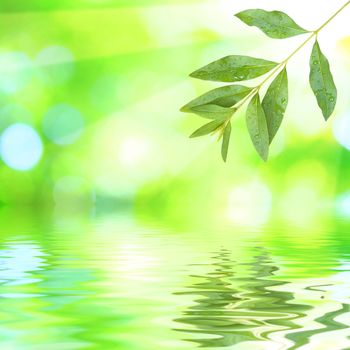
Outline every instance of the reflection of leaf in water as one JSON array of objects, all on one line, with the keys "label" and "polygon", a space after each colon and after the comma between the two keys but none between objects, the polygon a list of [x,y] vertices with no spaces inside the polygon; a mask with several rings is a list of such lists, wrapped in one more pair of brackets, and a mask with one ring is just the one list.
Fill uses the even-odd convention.
[{"label": "reflection of leaf in water", "polygon": [[254,310],[258,315],[266,317],[264,321],[267,325],[276,326],[261,333],[261,335],[264,339],[268,339],[271,334],[277,331],[298,329],[302,327],[292,321],[305,316],[304,312],[313,308],[312,307],[296,303],[290,304],[289,301],[295,300],[292,292],[271,290],[270,288],[280,286],[286,285],[290,282],[269,280],[263,278],[273,276],[278,269],[277,267],[271,265],[271,261],[264,253],[255,257],[256,260],[252,267],[255,272],[255,278],[248,282],[245,287],[248,292],[244,296],[248,299],[239,306],[247,309]]},{"label": "reflection of leaf in water", "polygon": [[[215,261],[211,264],[202,264],[208,267],[208,272],[204,275],[189,275],[199,281],[188,287],[188,291],[174,293],[178,295],[192,295],[201,297],[194,300],[196,304],[191,306],[183,312],[183,317],[178,318],[174,321],[188,326],[175,330],[196,335],[216,336],[216,338],[204,338],[184,339],[198,344],[202,347],[225,347],[248,341],[258,341],[267,340],[270,334],[277,331],[298,329],[302,327],[292,321],[305,316],[303,312],[311,308],[305,305],[295,304],[288,304],[294,298],[291,292],[270,290],[270,288],[287,284],[287,282],[270,280],[278,268],[273,265],[264,252],[259,251],[253,262],[243,264],[230,260],[231,251],[223,249],[212,258]],[[242,265],[249,267],[250,277],[237,276]],[[209,271],[210,267],[214,267],[214,271]]]},{"label": "reflection of leaf in water", "polygon": [[349,327],[346,324],[336,321],[335,318],[349,312],[350,310],[350,304],[341,304],[341,308],[337,310],[327,313],[320,317],[314,320],[321,324],[326,326],[319,329],[290,333],[285,337],[293,341],[295,345],[289,348],[289,350],[297,349],[301,346],[309,343],[312,336],[319,334],[339,330],[346,329]]}]

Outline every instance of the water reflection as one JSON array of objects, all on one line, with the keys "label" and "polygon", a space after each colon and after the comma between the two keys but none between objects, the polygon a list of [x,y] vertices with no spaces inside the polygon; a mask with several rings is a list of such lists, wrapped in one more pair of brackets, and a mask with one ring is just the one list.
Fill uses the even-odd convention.
[{"label": "water reflection", "polygon": [[0,284],[5,285],[19,285],[37,282],[39,280],[31,277],[33,272],[40,270],[45,266],[45,258],[46,254],[42,252],[39,245],[33,242],[27,241],[21,241],[17,242],[8,242],[0,247]]},{"label": "water reflection", "polygon": [[[318,329],[306,330],[288,334],[287,333],[286,338],[291,340],[294,342],[294,346],[289,347],[289,350],[299,349],[302,346],[310,343],[312,337],[319,335],[323,335],[333,331],[340,331],[345,329],[348,330],[349,326],[343,323],[336,320],[337,317],[344,315],[350,311],[350,304],[341,304],[339,309],[326,313],[320,317],[316,318],[315,322],[319,323]],[[329,334],[330,340],[334,336],[341,338],[342,334],[338,333],[334,334]],[[342,341],[344,345],[346,342],[346,338],[349,338],[349,331],[345,332],[348,334]]]},{"label": "water reflection", "polygon": [[[287,282],[272,279],[278,270],[269,256],[263,249],[258,248],[256,254],[249,263],[238,263],[231,259],[231,252],[223,248],[210,259],[214,262],[210,266],[206,265],[206,269],[213,269],[213,271],[200,275],[193,275],[194,283],[186,287],[186,291],[175,293],[179,295],[186,295],[203,296],[195,299],[195,304],[183,312],[183,316],[175,321],[187,325],[190,327],[177,328],[178,331],[196,334],[205,335],[204,338],[185,339],[196,343],[202,347],[225,347],[248,341],[268,341],[272,333],[303,328],[294,321],[304,317],[306,312],[313,307],[307,305],[289,302],[295,299],[292,292],[288,291]],[[214,336],[208,339],[207,335]],[[292,336],[288,339],[294,340]]]},{"label": "water reflection", "polygon": [[7,221],[3,217],[0,241],[0,348],[6,350],[65,350],[84,349],[123,350],[176,349],[191,350],[195,347],[280,350],[293,349],[311,350],[350,349],[350,266],[349,243],[343,229],[320,238],[315,234],[304,244],[306,238],[280,230],[248,232],[239,227],[235,236],[232,232],[211,230],[203,235],[203,231],[175,229],[154,224],[140,225],[130,216],[90,219],[74,216],[55,217],[36,222],[26,221],[22,215],[20,220],[10,216]]}]

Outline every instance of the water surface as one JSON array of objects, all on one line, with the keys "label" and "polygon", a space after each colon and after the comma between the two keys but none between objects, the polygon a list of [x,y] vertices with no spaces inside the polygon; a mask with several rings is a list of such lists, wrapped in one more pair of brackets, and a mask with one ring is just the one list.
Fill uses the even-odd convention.
[{"label": "water surface", "polygon": [[0,247],[0,339],[1,349],[8,350],[138,349],[193,349],[199,347],[214,349],[350,349],[350,308],[349,304],[350,286],[349,240],[346,225],[337,225],[327,230],[298,230],[281,226],[262,228],[233,227],[218,229],[177,229],[152,222],[141,222],[129,215],[92,219],[75,217],[29,221],[11,218],[2,222]]}]

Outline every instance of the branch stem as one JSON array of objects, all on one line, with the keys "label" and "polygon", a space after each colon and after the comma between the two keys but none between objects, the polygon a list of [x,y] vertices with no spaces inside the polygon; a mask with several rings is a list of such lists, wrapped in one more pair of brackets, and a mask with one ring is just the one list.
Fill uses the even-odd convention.
[{"label": "branch stem", "polygon": [[326,26],[341,12],[350,4],[350,0],[348,1],[337,11],[322,25],[314,32],[317,34],[319,32]]},{"label": "branch stem", "polygon": [[[286,59],[279,63],[261,83],[252,89],[250,93],[243,99],[236,104],[233,108],[237,110],[241,107],[263,87],[267,81],[274,76],[277,72],[285,67],[291,58],[301,50],[312,38],[317,37],[318,33],[325,27],[340,13],[350,4],[350,0],[349,0],[339,9],[324,23],[320,27],[314,31],[310,32],[312,34],[308,38],[289,55]],[[229,117],[227,122],[233,117]]]}]

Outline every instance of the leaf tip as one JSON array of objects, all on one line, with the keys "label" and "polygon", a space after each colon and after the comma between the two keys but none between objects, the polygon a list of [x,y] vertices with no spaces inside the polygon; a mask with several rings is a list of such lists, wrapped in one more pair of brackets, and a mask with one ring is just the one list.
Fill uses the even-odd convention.
[{"label": "leaf tip", "polygon": [[242,20],[242,17],[247,10],[243,10],[245,11],[241,11],[233,15],[235,16],[235,17],[241,20]]},{"label": "leaf tip", "polygon": [[327,121],[328,123],[328,121],[332,115],[334,113],[323,113],[323,115],[326,123]]},{"label": "leaf tip", "polygon": [[189,77],[193,78],[197,78],[198,76],[198,70],[195,71],[189,74]]},{"label": "leaf tip", "polygon": [[261,154],[261,156],[262,160],[266,163],[267,162],[269,157],[268,153],[264,154]]},{"label": "leaf tip", "polygon": [[223,148],[221,151],[221,153],[222,159],[225,164],[227,162],[227,158],[228,154],[227,149],[226,152]]},{"label": "leaf tip", "polygon": [[179,109],[180,112],[187,113],[189,112],[188,104],[187,104],[183,106]]}]

